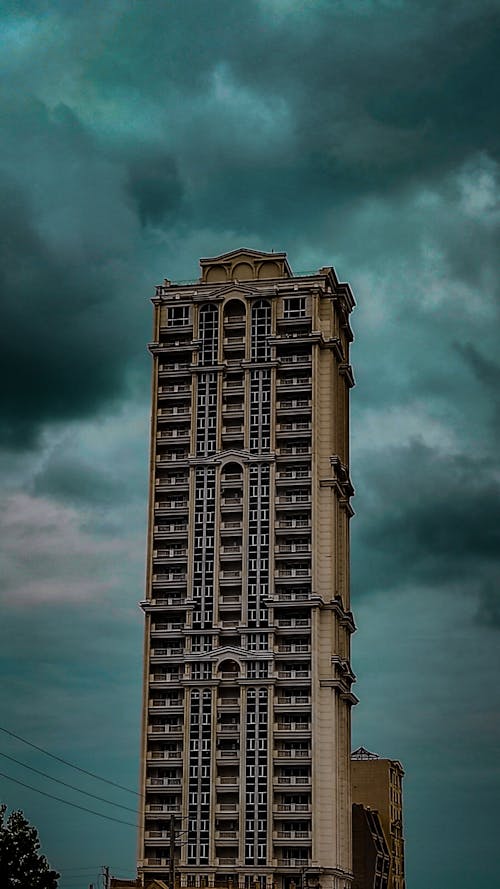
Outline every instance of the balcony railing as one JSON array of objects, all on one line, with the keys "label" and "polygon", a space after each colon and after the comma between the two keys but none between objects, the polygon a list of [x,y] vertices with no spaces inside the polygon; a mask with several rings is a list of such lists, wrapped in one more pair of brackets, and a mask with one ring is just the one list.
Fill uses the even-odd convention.
[{"label": "balcony railing", "polygon": [[277,569],[275,573],[277,577],[281,578],[288,577],[307,577],[310,575],[311,571],[310,567],[304,567],[302,568],[283,568]]},{"label": "balcony railing", "polygon": [[297,786],[309,786],[311,783],[311,776],[300,776],[278,775],[275,780],[278,785]]},{"label": "balcony railing", "polygon": [[311,731],[311,724],[308,722],[297,722],[293,721],[291,722],[281,722],[275,723],[274,728],[275,731],[280,732],[287,731],[285,732],[296,731]]},{"label": "balcony railing", "polygon": [[187,556],[187,549],[184,547],[178,547],[180,548],[163,549],[159,549],[154,552],[154,558],[164,558],[172,559],[183,558]]},{"label": "balcony railing", "polygon": [[285,618],[276,620],[276,625],[281,628],[296,627],[310,627],[311,625],[310,619],[306,618],[298,618],[284,619]]},{"label": "balcony railing", "polygon": [[293,749],[278,749],[274,751],[274,757],[280,759],[306,759],[311,757],[311,750]]},{"label": "balcony railing", "polygon": [[186,573],[165,573],[159,572],[154,574],[153,575],[152,581],[162,583],[174,583],[185,582],[187,577]]},{"label": "balcony railing", "polygon": [[302,704],[310,704],[312,699],[307,695],[295,695],[293,696],[280,696],[276,698],[276,705]]},{"label": "balcony railing", "polygon": [[302,493],[290,494],[279,495],[276,499],[277,504],[298,503],[305,503],[310,502],[311,498],[311,494],[306,492]]},{"label": "balcony railing", "polygon": [[311,363],[311,355],[292,354],[294,355],[286,355],[280,356],[280,360],[282,364],[298,364]]},{"label": "balcony railing", "polygon": [[273,810],[277,812],[296,812],[309,813],[311,810],[311,805],[308,803],[291,803],[285,804],[281,803],[273,806]]},{"label": "balcony railing", "polygon": [[182,759],[182,750],[179,749],[178,751],[152,751],[147,754],[147,759],[156,761],[169,760],[177,760]]},{"label": "balcony railing", "polygon": [[288,867],[301,868],[307,866],[311,861],[307,858],[291,858],[289,859],[277,859],[278,866],[283,867]]},{"label": "balcony railing", "polygon": [[152,778],[148,778],[146,781],[146,785],[150,787],[162,787],[166,786],[171,787],[180,787],[182,784],[182,780],[180,777],[176,778],[172,777],[163,777],[159,778],[156,777]]},{"label": "balcony railing", "polygon": [[161,622],[153,624],[152,629],[154,631],[163,631],[180,630],[184,627],[184,623],[180,622]]},{"label": "balcony railing", "polygon": [[148,731],[153,734],[183,734],[183,728],[182,724],[165,724],[163,725],[151,725],[148,727]]},{"label": "balcony railing", "polygon": [[311,649],[310,645],[306,643],[300,644],[279,645],[276,650],[279,653],[310,653]]},{"label": "balcony railing", "polygon": [[308,679],[311,675],[309,670],[278,670],[277,675],[278,679]]},{"label": "balcony railing", "polygon": [[310,377],[306,376],[301,376],[299,377],[286,377],[278,379],[277,384],[280,387],[288,387],[292,386],[294,387],[299,386],[310,385],[311,381]]}]

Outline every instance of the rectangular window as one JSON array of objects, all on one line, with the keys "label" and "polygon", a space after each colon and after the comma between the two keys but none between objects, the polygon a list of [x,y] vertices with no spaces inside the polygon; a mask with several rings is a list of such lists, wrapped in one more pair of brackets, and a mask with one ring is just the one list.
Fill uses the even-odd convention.
[{"label": "rectangular window", "polygon": [[189,325],[190,318],[189,311],[190,313],[189,306],[173,306],[167,308],[167,316],[168,326],[182,326]]},{"label": "rectangular window", "polygon": [[283,318],[287,319],[306,317],[306,301],[305,297],[295,298],[287,298],[283,300],[284,310]]}]

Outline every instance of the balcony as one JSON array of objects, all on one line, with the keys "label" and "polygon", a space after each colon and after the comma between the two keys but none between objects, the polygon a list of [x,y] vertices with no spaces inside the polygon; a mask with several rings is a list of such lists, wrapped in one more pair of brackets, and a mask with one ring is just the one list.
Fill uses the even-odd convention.
[{"label": "balcony", "polygon": [[293,504],[302,504],[311,502],[311,496],[310,492],[296,492],[298,493],[281,494],[276,498],[276,502],[278,506]]},{"label": "balcony", "polygon": [[165,573],[160,572],[153,574],[152,579],[153,583],[157,586],[172,586],[185,585],[187,578],[186,572],[173,573],[175,572]]},{"label": "balcony", "polygon": [[169,632],[182,630],[184,627],[184,622],[172,621],[170,622],[157,622],[152,625],[152,635],[156,633],[163,632]]},{"label": "balcony", "polygon": [[311,364],[311,355],[307,354],[295,354],[291,355],[285,355],[279,356],[282,365],[307,365]]},{"label": "balcony", "polygon": [[218,749],[216,752],[216,759],[221,760],[232,762],[239,762],[240,752],[238,749],[232,750]]},{"label": "balcony", "polygon": [[301,479],[311,479],[311,471],[308,469],[280,469],[277,474],[277,482],[288,481],[293,481]]},{"label": "balcony", "polygon": [[302,760],[311,758],[311,750],[295,749],[278,749],[273,752],[273,757],[278,760],[285,759],[287,760],[292,759],[300,759]]},{"label": "balcony", "polygon": [[219,582],[220,586],[225,586],[237,584],[241,584],[242,573],[241,570],[224,570],[219,573]]},{"label": "balcony", "polygon": [[234,486],[241,486],[242,482],[242,478],[241,474],[233,473],[227,473],[221,477],[221,483],[223,487],[227,485]]},{"label": "balcony", "polygon": [[158,408],[157,413],[158,420],[172,420],[176,421],[180,419],[184,421],[190,419],[191,413],[191,405],[179,405],[179,406],[164,408],[162,407]]},{"label": "balcony", "polygon": [[311,705],[311,700],[310,696],[306,695],[279,695],[275,701],[275,706],[292,705]]},{"label": "balcony", "polygon": [[170,451],[167,453],[158,454],[156,457],[156,463],[166,463],[184,461],[188,459],[189,454],[189,450],[178,450],[176,451]]},{"label": "balcony", "polygon": [[233,776],[218,776],[216,779],[216,789],[223,791],[232,791],[236,790],[239,786],[239,778],[238,774]]},{"label": "balcony", "polygon": [[221,556],[236,555],[241,555],[242,551],[242,547],[241,544],[232,544],[230,545],[223,545],[221,548]]},{"label": "balcony", "polygon": [[277,627],[282,628],[293,628],[298,627],[302,628],[311,626],[311,622],[309,618],[280,618],[275,621]]},{"label": "balcony", "polygon": [[[224,734],[239,734],[240,730],[240,726],[239,723],[220,723],[217,727],[217,732]],[[235,674],[224,674],[227,676],[230,675],[231,678],[235,678]],[[218,674],[221,675],[225,676],[223,674]]]},{"label": "balcony", "polygon": [[187,374],[190,372],[190,368],[191,364],[190,361],[179,361],[175,362],[161,363],[159,366],[159,373],[160,377],[166,375],[179,374]]},{"label": "balcony", "polygon": [[182,750],[180,749],[177,751],[151,751],[147,753],[146,760],[156,762],[169,761],[169,762],[173,760],[182,761]]},{"label": "balcony", "polygon": [[278,388],[283,389],[289,389],[295,392],[299,388],[310,388],[311,384],[311,377],[302,375],[300,376],[290,376],[280,377],[277,381]]},{"label": "balcony", "polygon": [[302,578],[309,577],[311,573],[311,569],[310,567],[285,568],[278,568],[275,572],[275,577],[279,579],[280,578],[285,578],[289,579],[296,578]]},{"label": "balcony", "polygon": [[306,398],[302,398],[300,399],[283,399],[278,403],[277,408],[278,411],[282,411],[302,409],[310,409],[312,403],[310,399]]},{"label": "balcony", "polygon": [[273,832],[273,839],[276,840],[284,839],[289,840],[291,839],[296,840],[311,840],[311,832],[307,830],[279,830]]},{"label": "balcony", "polygon": [[182,724],[168,724],[155,725],[148,725],[148,733],[157,736],[161,735],[178,736],[183,736],[183,728]]},{"label": "balcony", "polygon": [[244,433],[244,429],[243,425],[236,425],[232,426],[223,426],[222,434],[223,438],[229,441],[238,439],[243,438]]},{"label": "balcony", "polygon": [[155,511],[159,512],[178,511],[187,511],[189,504],[187,499],[170,499],[172,500],[160,501],[155,501]]},{"label": "balcony", "polygon": [[185,395],[189,395],[191,391],[191,388],[189,384],[174,384],[170,385],[160,385],[158,388],[158,393],[160,396]]},{"label": "balcony", "polygon": [[309,445],[286,445],[278,448],[277,453],[278,457],[301,457],[306,456],[311,454],[311,449]]},{"label": "balcony", "polygon": [[274,777],[274,783],[281,786],[311,786],[311,775],[279,775]]},{"label": "balcony", "polygon": [[186,427],[187,428],[179,428],[159,430],[156,434],[156,439],[161,442],[175,442],[179,441],[188,442],[190,438],[190,429]]},{"label": "balcony", "polygon": [[278,679],[311,679],[311,674],[309,670],[300,670],[294,669],[292,670],[279,670],[275,673]]},{"label": "balcony", "polygon": [[274,593],[273,601],[282,603],[282,604],[295,602],[299,601],[304,602],[310,600],[310,595],[308,591],[299,590],[295,592],[287,591],[282,591],[278,589]]},{"label": "balcony", "polygon": [[300,813],[303,814],[312,813],[312,808],[310,803],[280,803],[273,806],[273,813],[278,814]]},{"label": "balcony", "polygon": [[[240,496],[226,497],[223,496],[221,502],[222,508],[229,508],[233,509],[237,507],[241,507],[244,499]],[[227,522],[224,526],[227,527]],[[239,526],[241,527],[241,523]]]},{"label": "balcony", "polygon": [[217,702],[217,708],[223,710],[228,710],[239,709],[240,703],[240,699],[236,695],[231,697],[227,697],[219,698]]},{"label": "balcony", "polygon": [[226,533],[235,531],[242,530],[242,524],[241,520],[239,521],[225,521],[221,523],[221,531]]},{"label": "balcony", "polygon": [[217,803],[215,808],[216,814],[220,814],[224,815],[237,813],[239,809],[239,805],[235,802],[236,803]]},{"label": "balcony", "polygon": [[310,863],[310,858],[297,858],[283,859],[277,858],[277,867],[287,867],[300,868],[307,867]]},{"label": "balcony", "polygon": [[275,723],[273,728],[275,732],[307,732],[311,731],[311,726],[310,722],[300,721],[292,721],[288,722],[279,722]]},{"label": "balcony", "polygon": [[184,648],[180,647],[153,648],[151,651],[151,657],[169,657],[182,656],[184,652]]},{"label": "balcony", "polygon": [[189,486],[189,478],[186,474],[182,476],[173,476],[159,477],[155,479],[155,483],[156,489],[162,488],[167,490],[183,488],[184,489]]},{"label": "balcony", "polygon": [[275,550],[276,554],[281,555],[283,554],[290,555],[301,553],[311,553],[311,544],[308,542],[298,542],[296,543],[290,543],[286,544],[280,543],[277,546]]},{"label": "balcony", "polygon": [[[244,407],[242,402],[233,404],[231,403],[226,403],[223,408],[222,416],[223,424],[227,417],[229,419],[233,418],[236,419],[242,418],[243,414]],[[228,426],[228,432],[232,431],[233,427]]]},{"label": "balcony", "polygon": [[146,814],[181,814],[181,807],[180,803],[166,803],[162,804],[158,803],[152,803],[145,806]]},{"label": "balcony", "polygon": [[182,711],[184,706],[183,698],[154,698],[149,700],[148,707],[154,710],[163,709],[171,711],[176,710]]},{"label": "balcony", "polygon": [[188,529],[186,522],[173,522],[166,524],[156,524],[154,527],[154,535],[160,540],[167,538],[170,540],[173,536],[178,537],[186,537]]},{"label": "balcony", "polygon": [[222,593],[219,599],[219,607],[222,608],[232,607],[233,612],[234,610],[234,606],[241,606],[241,602],[242,602],[240,594],[226,594]]},{"label": "balcony", "polygon": [[216,840],[234,840],[238,839],[238,831],[234,830],[217,830],[215,834]]},{"label": "balcony", "polygon": [[168,685],[173,682],[177,683],[185,678],[184,672],[165,672],[163,673],[156,673],[150,675],[150,684],[160,688],[164,685]]},{"label": "balcony", "polygon": [[180,547],[174,547],[167,549],[160,549],[154,550],[153,555],[154,559],[185,559],[187,555],[187,548],[182,546]]},{"label": "balcony", "polygon": [[297,654],[310,653],[311,651],[311,646],[307,643],[300,643],[294,644],[280,644],[276,647],[275,651],[279,654],[288,653],[299,653]]},{"label": "balcony", "polygon": [[147,778],[146,783],[146,787],[158,788],[159,787],[182,787],[182,777],[155,777],[153,778]]}]

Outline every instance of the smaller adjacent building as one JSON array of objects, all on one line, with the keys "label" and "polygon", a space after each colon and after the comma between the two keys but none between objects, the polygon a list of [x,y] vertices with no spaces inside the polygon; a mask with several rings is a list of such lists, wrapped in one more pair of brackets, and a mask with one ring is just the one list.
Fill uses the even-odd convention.
[{"label": "smaller adjacent building", "polygon": [[352,804],[353,853],[353,864],[354,880],[351,889],[388,889],[388,883],[390,868],[390,855],[378,812],[360,804]]},{"label": "smaller adjacent building", "polygon": [[390,863],[387,889],[406,889],[404,861],[403,817],[402,802],[402,782],[404,771],[400,761],[380,757],[361,747],[352,753],[351,764],[352,803],[377,811],[389,852]]}]

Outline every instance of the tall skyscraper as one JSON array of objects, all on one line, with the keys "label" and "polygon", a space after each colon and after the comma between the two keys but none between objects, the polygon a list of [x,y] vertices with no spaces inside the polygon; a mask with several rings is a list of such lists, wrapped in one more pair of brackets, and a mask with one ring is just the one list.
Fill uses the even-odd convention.
[{"label": "tall skyscraper", "polygon": [[348,355],[352,336],[348,317],[355,303],[349,285],[339,282],[331,266],[309,275],[293,276],[285,255],[243,249],[201,261],[201,278],[191,285],[166,282],[155,289],[154,317],[150,516],[145,621],[145,661],[142,781],[144,807],[141,819],[139,871],[146,883],[154,877],[169,881],[172,816],[177,834],[175,872],[181,886],[211,886],[343,889],[351,885],[350,710],[356,699],[351,690],[350,637],[354,627],[349,601],[349,530],[351,486],[349,475],[349,389],[354,383]]}]

